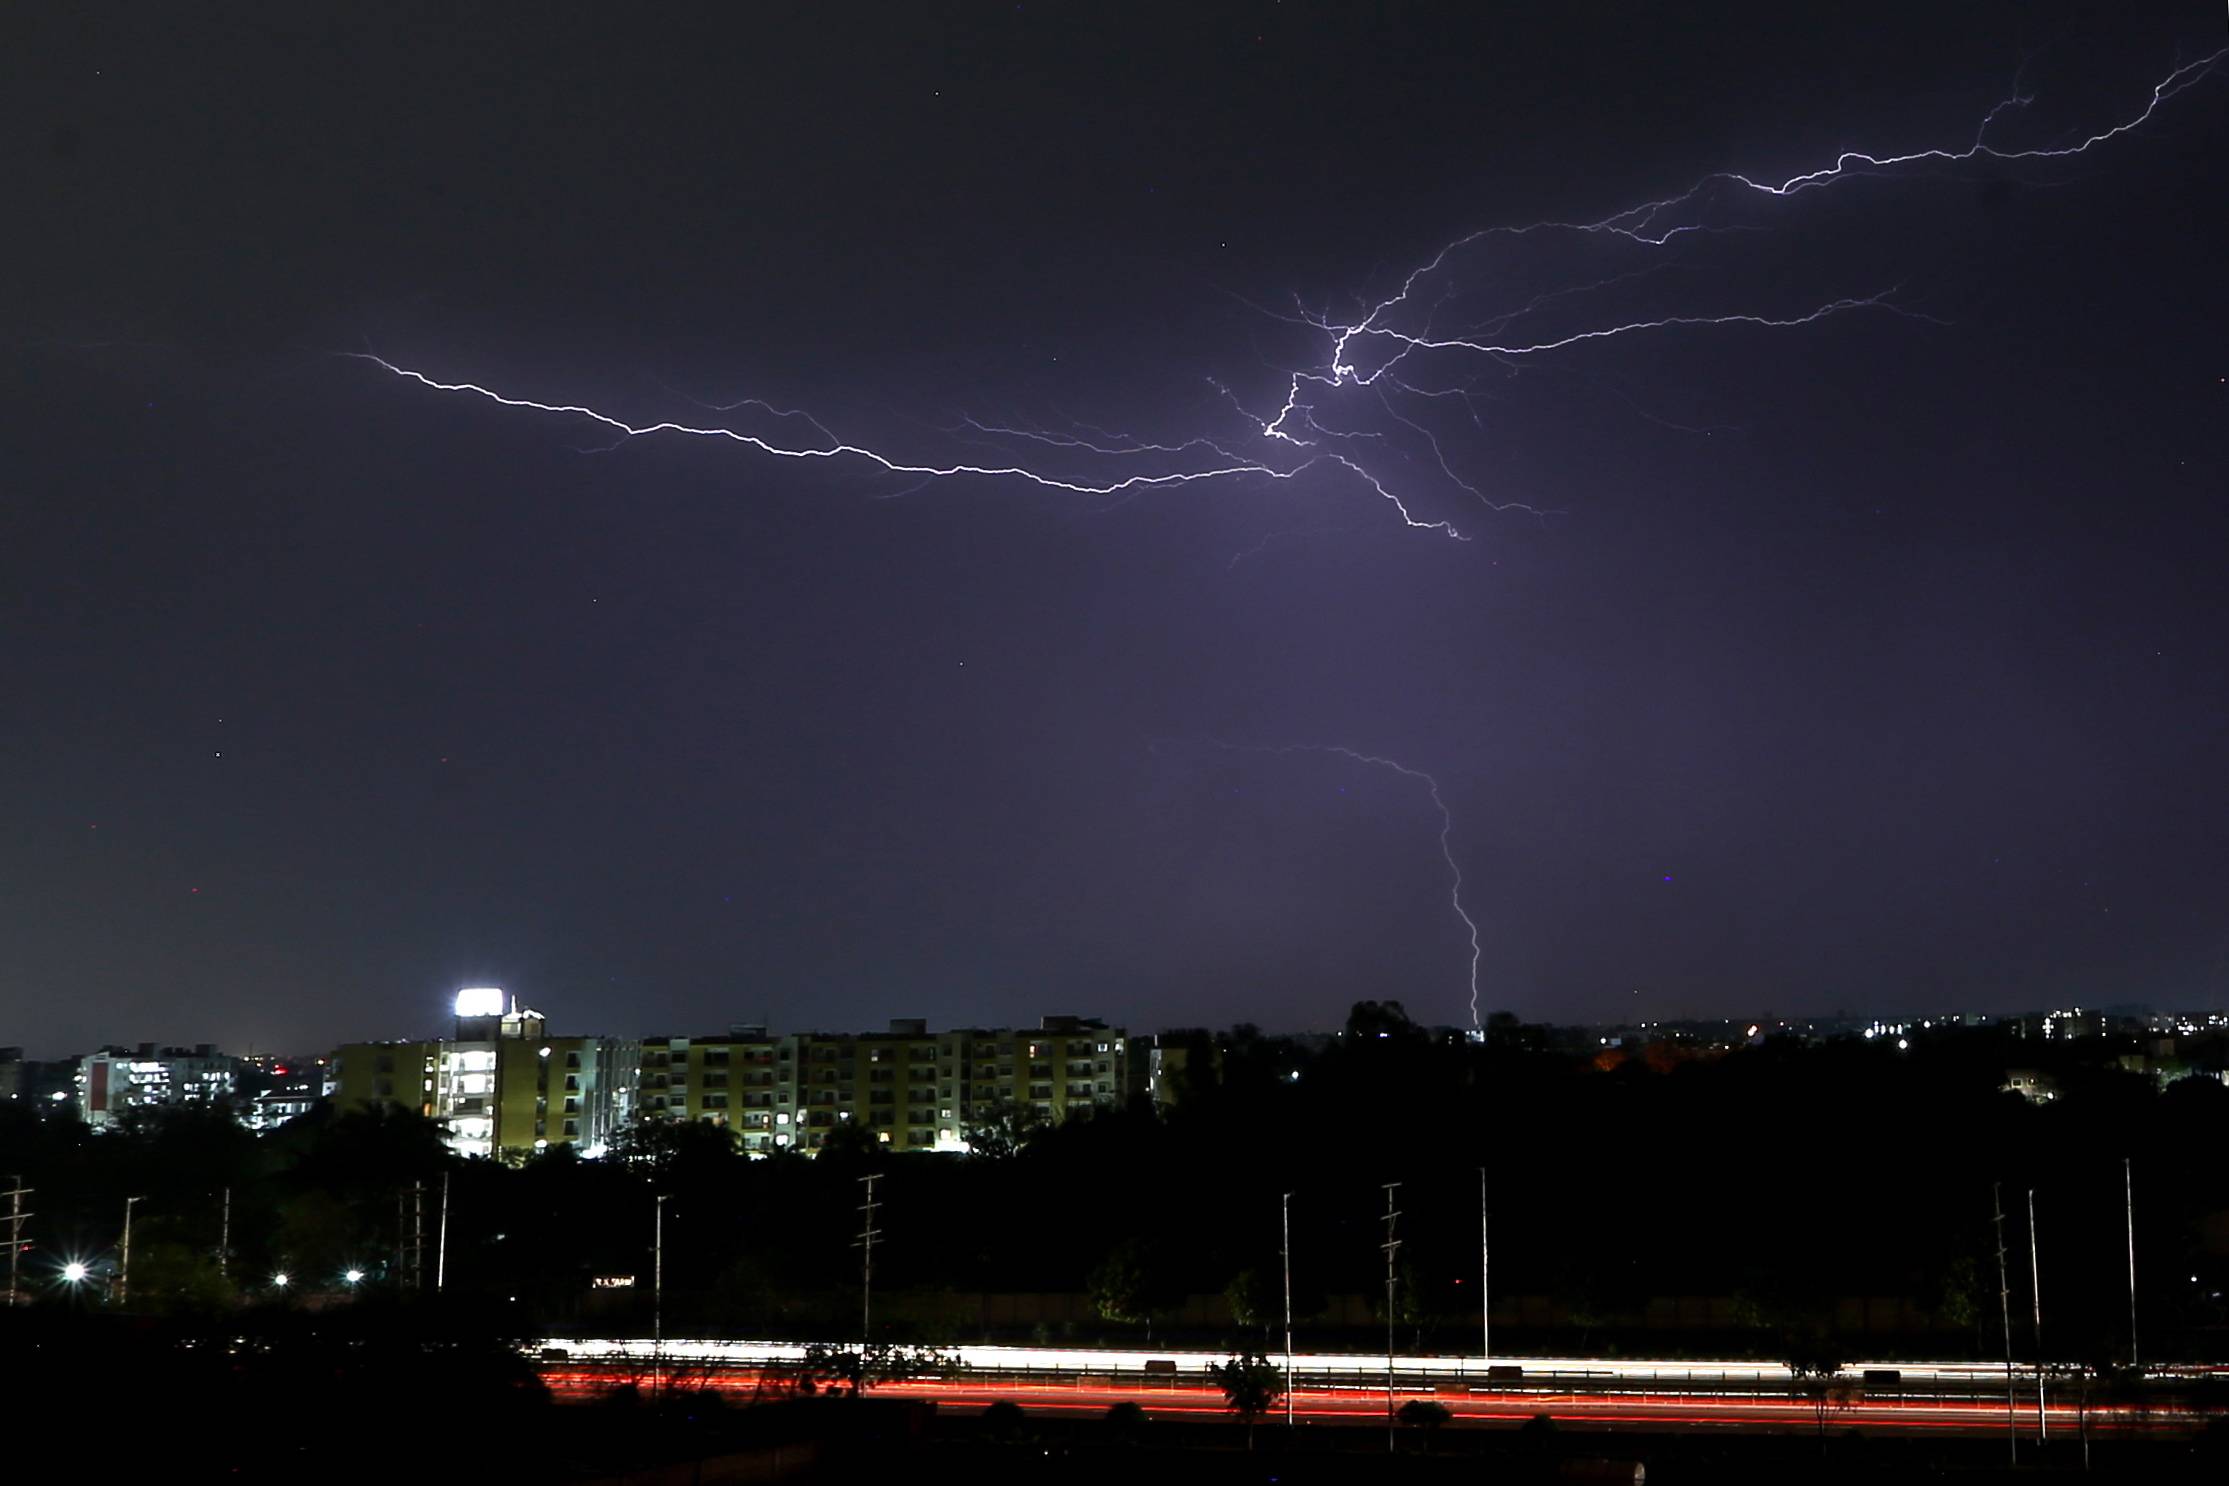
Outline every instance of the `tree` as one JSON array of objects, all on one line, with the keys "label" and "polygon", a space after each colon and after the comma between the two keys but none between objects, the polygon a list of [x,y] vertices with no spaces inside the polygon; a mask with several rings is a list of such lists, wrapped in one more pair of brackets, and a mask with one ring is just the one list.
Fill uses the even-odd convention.
[{"label": "tree", "polygon": [[1025,1423],[1025,1416],[1019,1405],[1008,1399],[999,1399],[984,1408],[981,1418],[985,1432],[993,1439],[1005,1443],[1012,1443],[1020,1437]]},{"label": "tree", "polygon": [[1360,1040],[1388,1040],[1408,1043],[1422,1040],[1424,1033],[1415,1024],[1399,1000],[1364,1000],[1354,1004],[1347,1019],[1346,1032],[1349,1037]]},{"label": "tree", "polygon": [[1121,1241],[1089,1275],[1087,1282],[1094,1309],[1102,1318],[1116,1323],[1146,1326],[1149,1339],[1152,1314],[1157,1308],[1158,1295],[1145,1245],[1137,1239]]},{"label": "tree", "polygon": [[1803,1338],[1791,1344],[1786,1362],[1795,1396],[1809,1401],[1814,1406],[1822,1451],[1825,1445],[1830,1412],[1848,1405],[1848,1390],[1840,1381],[1847,1361],[1830,1339],[1821,1336]]},{"label": "tree", "polygon": [[1260,1417],[1268,1413],[1285,1392],[1286,1382],[1283,1371],[1262,1354],[1240,1352],[1224,1363],[1210,1364],[1209,1373],[1226,1396],[1227,1406],[1243,1420],[1247,1427],[1248,1449],[1252,1450],[1254,1427]]},{"label": "tree", "polygon": [[1009,1099],[1000,1098],[977,1103],[965,1129],[965,1143],[972,1154],[994,1160],[1008,1159],[1018,1154],[1036,1136],[1048,1127],[1047,1122],[1037,1114],[1035,1108]]},{"label": "tree", "polygon": [[812,1343],[795,1363],[769,1365],[765,1377],[778,1391],[809,1394],[828,1391],[854,1397],[877,1384],[906,1381],[925,1376],[947,1374],[959,1368],[958,1359],[927,1349],[877,1344],[864,1350],[831,1343]]},{"label": "tree", "polygon": [[1226,1288],[1225,1297],[1235,1322],[1242,1327],[1261,1327],[1266,1334],[1271,1325],[1282,1316],[1283,1294],[1279,1277],[1254,1265],[1238,1272]]},{"label": "tree", "polygon": [[886,1146],[869,1123],[859,1120],[840,1120],[825,1135],[816,1158],[833,1169],[867,1164],[877,1159],[884,1153]]},{"label": "tree", "polygon": [[1439,1429],[1447,1423],[1451,1416],[1451,1411],[1437,1400],[1417,1398],[1404,1402],[1395,1415],[1401,1424],[1417,1429],[1424,1435],[1427,1450],[1431,1450]]},{"label": "tree", "polygon": [[1128,1445],[1137,1442],[1147,1422],[1147,1416],[1141,1405],[1132,1400],[1121,1400],[1110,1406],[1105,1416],[1105,1421],[1116,1438]]},{"label": "tree", "polygon": [[1985,1317],[1980,1266],[1972,1255],[1960,1255],[1952,1260],[1938,1276],[1935,1299],[1935,1311],[1945,1324],[1974,1335],[1977,1350],[1983,1345],[1982,1328]]},{"label": "tree", "polygon": [[232,1304],[236,1295],[213,1255],[173,1240],[157,1237],[134,1247],[129,1298],[134,1310],[157,1315],[196,1315],[216,1312]]},{"label": "tree", "polygon": [[651,1119],[634,1121],[617,1132],[608,1144],[608,1157],[649,1176],[662,1191],[692,1184],[692,1178],[725,1171],[738,1151],[738,1133],[728,1127],[705,1121]]}]

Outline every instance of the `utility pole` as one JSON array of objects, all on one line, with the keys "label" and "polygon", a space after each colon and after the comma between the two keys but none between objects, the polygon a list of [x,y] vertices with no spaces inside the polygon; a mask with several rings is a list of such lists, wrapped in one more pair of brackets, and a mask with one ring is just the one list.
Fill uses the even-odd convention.
[{"label": "utility pole", "polygon": [[2126,1200],[2126,1221],[2131,1352],[2131,1369],[2140,1369],[2140,1353],[2138,1343],[2135,1254],[2133,1232],[2133,1191],[2132,1158],[2124,1158],[2124,1181]]},{"label": "utility pole", "polygon": [[1488,1192],[1486,1167],[1481,1166],[1479,1172],[1480,1178],[1481,1250],[1481,1350],[1482,1366],[1486,1365],[1491,1353],[1490,1338],[1490,1255],[1488,1217]]},{"label": "utility pole", "polygon": [[1291,1192],[1283,1194],[1281,1206],[1282,1230],[1281,1254],[1283,1273],[1285,1363],[1285,1398],[1288,1429],[1294,1424],[1293,1377],[1293,1321],[1290,1258],[1290,1231],[1289,1212]]},{"label": "utility pole", "polygon": [[2018,1436],[2012,1336],[2009,1315],[2009,1285],[2006,1248],[2004,1238],[2004,1216],[2001,1200],[2001,1182],[1992,1186],[1996,1243],[1996,1254],[2000,1276],[2000,1303],[2004,1329],[2005,1360],[2008,1418],[2008,1437],[2012,1465],[2018,1466]]},{"label": "utility pole", "polygon": [[2040,1312],[2040,1277],[2034,1207],[2034,1192],[2032,1188],[2027,1193],[2029,1231],[2031,1254],[2031,1290],[2036,1358],[2036,1378],[2038,1406],[2039,1445],[2048,1441],[2048,1429],[2045,1401],[2045,1371]]},{"label": "utility pole", "polygon": [[449,1204],[450,1174],[445,1172],[443,1178],[437,1228],[436,1269],[436,1286],[437,1292],[444,1288],[445,1279],[446,1241]]},{"label": "utility pole", "polygon": [[1396,1257],[1401,1242],[1395,1235],[1399,1213],[1395,1206],[1395,1195],[1401,1183],[1383,1184],[1386,1200],[1386,1238],[1382,1246],[1386,1260],[1386,1310],[1387,1332],[1386,1376],[1387,1448],[1391,1454],[1396,1448],[1395,1427],[1396,1423],[1394,1381]]},{"label": "utility pole", "polygon": [[855,1244],[862,1249],[862,1329],[861,1380],[864,1384],[868,1349],[871,1344],[871,1305],[872,1253],[881,1231],[875,1226],[875,1214],[880,1205],[874,1198],[875,1183],[882,1178],[880,1173],[865,1176],[858,1179],[864,1190],[865,1200],[858,1210],[862,1213],[862,1229]]},{"label": "utility pole", "polygon": [[133,1196],[126,1199],[124,1223],[122,1233],[120,1275],[116,1293],[119,1307],[128,1302],[129,1268],[133,1209],[138,1202],[145,1200],[144,1196]]},{"label": "utility pole", "polygon": [[9,1280],[8,1303],[11,1308],[20,1303],[20,1260],[23,1247],[22,1228],[25,1221],[34,1214],[23,1212],[23,1200],[35,1190],[24,1186],[21,1174],[11,1178],[11,1186],[5,1195],[10,1199]]},{"label": "utility pole", "polygon": [[231,1192],[229,1186],[222,1189],[220,1216],[220,1241],[218,1252],[220,1275],[229,1279],[230,1222]]},{"label": "utility pole", "polygon": [[653,1396],[658,1396],[662,1383],[663,1317],[662,1313],[663,1239],[663,1216],[669,1195],[661,1194],[655,1200],[654,1233],[654,1280],[653,1285],[654,1313]]}]

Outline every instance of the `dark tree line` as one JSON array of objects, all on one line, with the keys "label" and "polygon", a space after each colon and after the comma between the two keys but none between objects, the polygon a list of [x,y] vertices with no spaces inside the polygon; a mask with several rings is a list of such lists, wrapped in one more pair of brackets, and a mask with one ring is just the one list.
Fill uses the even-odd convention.
[{"label": "dark tree line", "polygon": [[[647,1330],[655,1195],[664,1194],[667,1332],[851,1340],[859,1322],[858,1179],[879,1172],[878,1341],[1121,1339],[1263,1349],[1281,1332],[1280,1196],[1292,1192],[1293,1298],[1302,1346],[1383,1345],[1382,1183],[1404,1183],[1395,1321],[1401,1346],[1454,1352],[1477,1347],[1479,1168],[1491,1190],[1498,1350],[1740,1350],[1785,1357],[1791,1339],[1837,1334],[1847,1355],[1919,1350],[1989,1356],[2002,1346],[1990,1212],[1992,1182],[2007,1192],[2017,1341],[2027,1355],[2025,1192],[2035,1190],[2049,1343],[2067,1361],[2126,1355],[2121,1160],[2135,1160],[2140,1300],[2147,1357],[2220,1349],[2222,1269],[2205,1236],[2229,1211],[2219,1152],[2229,1131],[2229,1087],[2195,1077],[2164,1089],[2114,1066],[2114,1044],[2014,1044],[1997,1031],[1935,1032],[1902,1051],[1881,1042],[1779,1040],[1705,1056],[1689,1045],[1621,1049],[1618,1059],[1552,1049],[1541,1031],[1502,1023],[1484,1047],[1420,1030],[1391,1003],[1363,1003],[1343,1037],[1306,1045],[1244,1027],[1196,1036],[1174,1107],[1113,1109],[1051,1129],[1008,1121],[987,1156],[891,1155],[864,1131],[818,1156],[746,1160],[718,1127],[642,1125],[596,1162],[561,1149],[514,1166],[450,1157],[430,1124],[405,1115],[317,1112],[259,1139],[213,1111],[178,1111],[96,1136],[69,1122],[0,1110],[0,1171],[22,1171],[38,1192],[27,1270],[51,1305],[97,1303],[98,1282],[71,1294],[47,1278],[66,1256],[114,1269],[124,1198],[137,1195],[131,1309],[190,1312],[249,1302],[311,1304],[431,1288],[444,1188],[443,1297],[486,1306],[520,1334]],[[1073,1297],[1056,1320],[1002,1319],[966,1298],[985,1293]],[[2040,1108],[2001,1090],[2007,1067],[2043,1065],[2064,1093]],[[1674,1296],[1712,1300],[1708,1331],[1665,1325]],[[224,1192],[230,1191],[230,1248],[220,1244]]]}]

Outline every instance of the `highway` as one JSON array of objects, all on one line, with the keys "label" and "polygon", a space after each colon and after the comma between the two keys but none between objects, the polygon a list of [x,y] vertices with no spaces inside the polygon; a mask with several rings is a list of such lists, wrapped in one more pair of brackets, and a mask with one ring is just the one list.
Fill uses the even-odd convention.
[{"label": "highway", "polygon": [[[1819,1428],[1818,1410],[1782,1365],[1762,1362],[1561,1358],[1394,1357],[1394,1404],[1429,1397],[1449,1409],[1454,1426],[1512,1427],[1544,1413],[1565,1427],[1796,1432]],[[1088,1417],[1126,1400],[1157,1416],[1229,1416],[1222,1394],[1206,1373],[1228,1353],[967,1346],[937,1350],[950,1363],[938,1376],[874,1385],[876,1395],[925,1397],[962,1412],[1007,1399],[1033,1412]],[[2016,1370],[2010,1412],[2002,1364],[1860,1362],[1834,1380],[1827,1420],[1830,1430],[2003,1434],[2010,1413],[2024,1437],[2034,1438],[2038,1423],[2034,1372]],[[561,1397],[591,1396],[625,1383],[712,1388],[745,1396],[782,1385],[782,1368],[803,1358],[802,1345],[755,1342],[551,1339],[534,1347],[544,1381]],[[1387,1414],[1386,1357],[1361,1354],[1294,1354],[1291,1406],[1296,1423],[1377,1423]],[[2083,1425],[2100,1434],[2187,1434],[2200,1422],[2166,1402],[2141,1408],[2082,1406],[2077,1378],[2053,1378],[2046,1416],[2052,1433],[2072,1437]],[[2207,1367],[2154,1376],[2177,1382],[2222,1372]]]}]

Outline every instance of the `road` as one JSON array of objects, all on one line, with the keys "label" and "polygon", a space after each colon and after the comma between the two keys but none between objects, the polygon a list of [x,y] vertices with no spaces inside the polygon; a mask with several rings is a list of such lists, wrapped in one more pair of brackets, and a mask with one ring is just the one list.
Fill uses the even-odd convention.
[{"label": "road", "polygon": [[[1798,1432],[1819,1428],[1817,1406],[1776,1363],[1657,1360],[1394,1358],[1394,1404],[1427,1397],[1447,1407],[1458,1427],[1513,1427],[1544,1413],[1568,1428]],[[941,1353],[955,1364],[945,1375],[876,1386],[877,1395],[924,1397],[963,1412],[1004,1400],[1054,1416],[1095,1416],[1116,1402],[1133,1402],[1155,1416],[1228,1416],[1223,1397],[1205,1371],[1227,1354],[962,1346]],[[1829,1429],[2002,1435],[2011,1415],[2025,1437],[2034,1438],[2038,1422],[2033,1371],[2016,1374],[2009,1412],[2004,1369],[1964,1363],[1859,1363],[1833,1384],[1827,1415]],[[552,1341],[537,1348],[544,1380],[560,1396],[589,1396],[626,1383],[705,1387],[748,1396],[784,1386],[780,1365],[802,1357],[803,1347],[773,1343],[668,1341],[661,1350],[648,1341]],[[1296,1423],[1377,1423],[1387,1415],[1386,1358],[1338,1354],[1295,1354],[1291,1406]],[[2188,1434],[2199,1421],[2164,1402],[2139,1409],[2090,1407],[2086,1423],[2095,1434]],[[2054,1380],[2046,1418],[2052,1433],[2073,1436],[2085,1423],[2076,1380]]]}]

